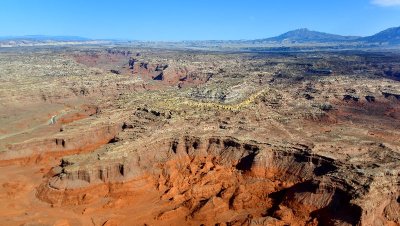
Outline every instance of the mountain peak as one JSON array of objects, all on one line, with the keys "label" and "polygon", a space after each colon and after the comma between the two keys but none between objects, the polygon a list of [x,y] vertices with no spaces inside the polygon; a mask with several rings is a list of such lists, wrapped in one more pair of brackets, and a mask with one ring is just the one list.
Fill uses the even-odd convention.
[{"label": "mountain peak", "polygon": [[273,38],[265,39],[266,41],[289,42],[297,42],[301,43],[308,42],[337,42],[353,40],[357,39],[359,37],[349,36],[344,36],[332,34],[321,32],[309,30],[308,28],[302,28],[294,30],[285,33]]},{"label": "mountain peak", "polygon": [[300,31],[304,32],[308,32],[312,31],[307,28],[298,28],[300,29],[296,29],[292,31]]},{"label": "mountain peak", "polygon": [[367,37],[361,39],[364,41],[378,43],[379,43],[400,44],[400,27],[393,27],[382,31],[374,35]]}]

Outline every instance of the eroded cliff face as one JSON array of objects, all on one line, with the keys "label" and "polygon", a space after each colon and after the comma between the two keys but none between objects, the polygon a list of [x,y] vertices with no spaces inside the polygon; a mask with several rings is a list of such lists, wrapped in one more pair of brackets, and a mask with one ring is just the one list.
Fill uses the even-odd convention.
[{"label": "eroded cliff face", "polygon": [[85,153],[90,152],[108,143],[113,139],[120,129],[120,125],[100,125],[95,127],[89,128],[85,131],[78,132],[72,135],[67,134],[63,136],[62,134],[52,138],[33,139],[20,143],[13,144],[8,146],[8,151],[0,153],[0,165],[24,164],[31,163],[37,163],[41,161],[47,161],[51,159],[68,155]]},{"label": "eroded cliff face", "polygon": [[[0,93],[0,148],[0,225],[251,225],[399,225],[399,183],[400,159],[399,82],[381,77],[379,73],[388,58],[375,58],[365,61],[362,53],[315,53],[311,58],[308,53],[271,53],[255,54],[144,50],[139,54],[131,50],[101,49],[56,53],[33,53],[22,56],[17,54],[0,55],[0,78],[1,82]],[[334,73],[327,77],[308,72],[313,67],[331,67]],[[137,59],[132,66],[130,57]],[[370,68],[361,73],[359,68]]]},{"label": "eroded cliff face", "polygon": [[[371,185],[363,187],[354,183],[357,178],[365,175],[347,175],[344,179],[339,172],[349,170],[348,165],[333,159],[312,154],[309,147],[302,145],[277,146],[253,141],[241,141],[231,137],[200,137],[184,136],[157,141],[142,147],[118,159],[111,159],[101,155],[96,159],[65,158],[60,166],[54,169],[48,180],[39,187],[37,195],[41,200],[60,206],[89,204],[99,199],[108,198],[110,204],[118,200],[119,205],[135,205],[135,195],[145,195],[147,189],[157,191],[159,200],[165,207],[148,215],[148,220],[156,222],[171,221],[183,219],[189,223],[204,222],[211,224],[247,225],[251,224],[302,225],[368,225],[378,220],[383,224],[398,223],[399,206],[395,190],[381,194],[383,203],[376,205],[360,201],[375,195],[377,188],[373,181],[378,179],[371,175],[367,180],[371,181]],[[90,166],[78,167],[84,161],[91,161]],[[396,175],[392,175],[392,181],[387,183],[395,183]],[[96,164],[101,159],[102,165]]]}]

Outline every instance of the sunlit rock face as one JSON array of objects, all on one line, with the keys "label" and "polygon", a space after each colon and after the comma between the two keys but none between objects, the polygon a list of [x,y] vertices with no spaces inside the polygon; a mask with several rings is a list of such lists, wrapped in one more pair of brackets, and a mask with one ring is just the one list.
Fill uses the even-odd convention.
[{"label": "sunlit rock face", "polygon": [[400,87],[397,77],[387,71],[397,71],[400,56],[395,53],[347,52],[229,52],[199,51],[122,47],[81,47],[80,48],[28,51],[24,54],[12,51],[0,52],[0,183],[0,224],[9,225],[247,225],[399,225],[399,146],[400,111],[398,93]]}]

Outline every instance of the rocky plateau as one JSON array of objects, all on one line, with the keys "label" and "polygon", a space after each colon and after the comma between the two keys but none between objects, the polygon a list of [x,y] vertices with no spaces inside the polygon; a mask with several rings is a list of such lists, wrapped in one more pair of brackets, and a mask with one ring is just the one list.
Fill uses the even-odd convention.
[{"label": "rocky plateau", "polygon": [[400,224],[400,53],[395,51],[377,52],[373,51],[249,52],[204,51],[130,47],[81,46],[77,47],[53,48],[49,47],[26,49],[22,52],[12,48],[0,51],[0,187],[0,225],[96,225],[296,225],[300,226],[337,225],[395,226]]}]

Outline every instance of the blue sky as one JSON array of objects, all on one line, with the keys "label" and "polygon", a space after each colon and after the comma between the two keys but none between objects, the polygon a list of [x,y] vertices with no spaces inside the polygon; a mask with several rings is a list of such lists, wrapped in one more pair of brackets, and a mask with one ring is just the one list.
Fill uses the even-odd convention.
[{"label": "blue sky", "polygon": [[0,5],[0,36],[41,34],[42,35],[72,35],[94,38],[107,38],[141,40],[182,40],[227,39],[254,39],[274,36],[293,29],[303,28],[345,35],[370,35],[389,27],[400,26],[400,0],[139,0],[112,0],[108,1],[102,0],[1,0]]}]

